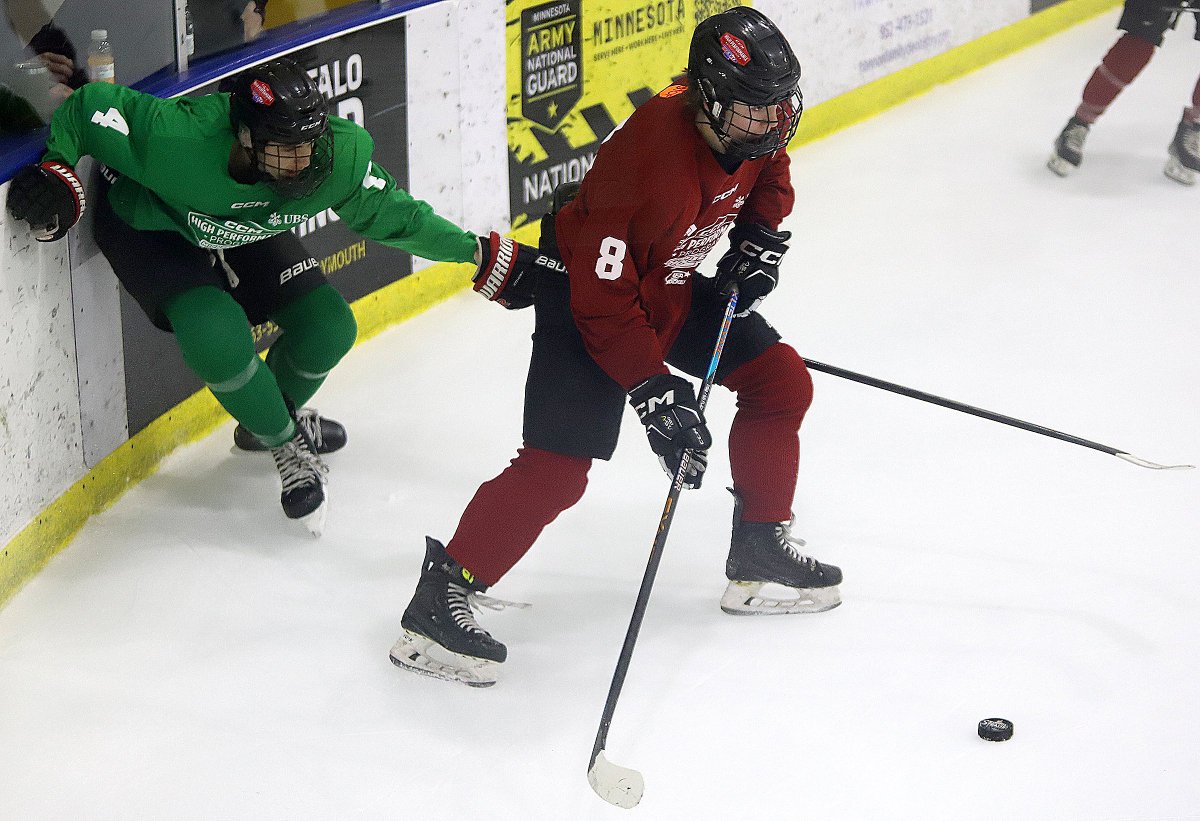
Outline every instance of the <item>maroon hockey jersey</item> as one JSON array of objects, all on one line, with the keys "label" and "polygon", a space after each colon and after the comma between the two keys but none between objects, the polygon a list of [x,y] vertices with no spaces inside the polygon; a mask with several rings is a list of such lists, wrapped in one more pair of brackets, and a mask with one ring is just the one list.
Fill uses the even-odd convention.
[{"label": "maroon hockey jersey", "polygon": [[690,309],[692,272],[736,222],[758,223],[775,230],[794,205],[787,152],[742,163],[733,174],[726,173],[694,124],[694,114],[684,103],[684,87],[675,84],[645,103],[603,143],[576,199],[556,216],[556,240],[570,277],[571,309],[588,351],[605,372],[627,390],[656,374],[669,372],[663,362]]}]

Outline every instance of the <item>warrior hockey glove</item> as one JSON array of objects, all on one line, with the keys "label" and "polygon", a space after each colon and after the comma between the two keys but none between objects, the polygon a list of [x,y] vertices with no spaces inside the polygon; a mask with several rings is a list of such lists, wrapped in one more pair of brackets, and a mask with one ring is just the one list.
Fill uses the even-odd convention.
[{"label": "warrior hockey glove", "polygon": [[730,232],[731,248],[719,260],[716,267],[718,287],[722,293],[727,293],[729,285],[737,283],[740,293],[737,317],[743,317],[755,310],[766,296],[776,287],[779,274],[779,264],[788,247],[787,242],[791,236],[790,232],[776,232],[756,224],[736,224]]},{"label": "warrior hockey glove", "polygon": [[525,308],[533,304],[535,286],[538,276],[547,270],[565,273],[565,267],[562,262],[538,251],[492,232],[488,237],[478,236],[481,262],[473,279],[473,289],[489,300],[497,302],[506,308],[512,310]]},{"label": "warrior hockey glove", "polygon": [[700,487],[706,466],[706,451],[711,445],[712,439],[690,381],[674,375],[659,373],[629,390],[629,399],[645,428],[651,448],[658,455],[663,468],[672,477],[677,471],[685,448],[693,451],[689,469],[684,479],[684,487],[691,489]]},{"label": "warrior hockey glove", "polygon": [[7,207],[14,218],[27,222],[38,241],[47,242],[61,239],[79,219],[86,207],[84,188],[72,167],[55,161],[22,167],[11,181],[7,198]]}]

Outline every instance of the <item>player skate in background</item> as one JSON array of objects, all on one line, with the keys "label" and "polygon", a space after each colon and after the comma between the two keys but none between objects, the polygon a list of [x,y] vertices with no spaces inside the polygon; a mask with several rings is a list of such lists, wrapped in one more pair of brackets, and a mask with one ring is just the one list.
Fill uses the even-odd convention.
[{"label": "player skate in background", "polygon": [[[1150,61],[1156,48],[1162,45],[1165,32],[1174,28],[1185,13],[1192,11],[1195,25],[1195,39],[1200,40],[1200,0],[1127,0],[1117,27],[1125,33],[1108,52],[1085,86],[1081,103],[1056,140],[1048,166],[1057,175],[1066,176],[1077,169],[1082,161],[1084,143],[1091,127],[1126,86],[1130,84]],[[1200,168],[1200,77],[1192,93],[1191,104],[1183,109],[1183,115],[1168,149],[1169,160],[1163,170],[1167,176],[1183,184],[1192,185]]]},{"label": "player skate in background", "polygon": [[[491,275],[499,236],[479,238],[460,229],[396,186],[388,172],[371,161],[373,142],[367,131],[347,120],[330,116],[314,81],[294,62],[280,59],[252,68],[234,77],[229,92],[167,101],[113,84],[90,83],[73,94],[55,113],[43,162],[20,169],[11,184],[7,204],[14,217],[27,222],[40,242],[62,239],[84,210],[85,192],[72,166],[85,154],[104,164],[96,193],[95,239],[121,282],[158,328],[174,333],[184,359],[238,423],[234,444],[245,450],[270,450],[281,478],[283,511],[318,534],[324,521],[326,468],[320,456],[346,444],[345,428],[304,406],[355,341],[357,330],[352,311],[290,229],[330,207],[357,233],[429,259],[462,262],[478,260],[481,243],[489,251],[480,272]],[[262,368],[250,327],[269,319],[282,329]],[[529,258],[525,248],[513,264]]]},{"label": "player skate in background", "polygon": [[[812,382],[801,358],[754,309],[774,289],[790,235],[777,229],[795,202],[786,149],[801,113],[800,66],[780,30],[756,10],[738,7],[704,20],[693,34],[686,84],[672,85],[642,106],[604,142],[574,201],[558,195],[556,212],[542,222],[542,250],[561,257],[570,275],[541,274],[535,283],[514,280],[494,295],[518,306],[534,302],[536,318],[524,409],[523,444],[508,469],[479,488],[446,546],[430,537],[417,590],[401,619],[403,633],[390,653],[394,664],[419,672],[482,687],[495,682],[495,665],[506,660],[507,648],[478,625],[470,606],[518,562],[546,526],[583,496],[592,459],[609,459],[614,452],[626,399],[638,413],[654,451],[673,476],[685,448],[698,451],[687,487],[700,486],[711,437],[689,381],[668,371],[667,363],[698,377],[707,367],[726,305],[723,287],[735,282],[740,290],[739,314],[732,325],[716,380],[737,394],[738,410],[728,438],[736,504],[722,608],[731,613],[794,613],[826,610],[839,604],[840,569],[800,554],[790,530],[798,464],[798,429],[811,400]],[[717,279],[692,276],[695,269],[728,231],[731,247],[719,261]],[[796,597],[778,600],[759,595],[765,582],[793,587]]]}]

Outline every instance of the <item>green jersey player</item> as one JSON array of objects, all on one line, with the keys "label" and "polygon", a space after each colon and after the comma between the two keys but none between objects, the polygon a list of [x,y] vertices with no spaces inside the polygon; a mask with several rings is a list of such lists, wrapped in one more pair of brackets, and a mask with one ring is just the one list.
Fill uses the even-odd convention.
[{"label": "green jersey player", "polygon": [[[55,113],[43,162],[20,169],[10,185],[8,207],[42,242],[62,238],[85,209],[85,189],[72,167],[87,154],[102,164],[95,200],[95,239],[122,284],[156,326],[174,334],[185,360],[239,424],[234,443],[244,450],[270,450],[280,473],[284,513],[319,534],[324,521],[326,468],[319,456],[345,445],[345,428],[304,406],[355,341],[357,330],[353,313],[290,228],[330,208],[356,233],[431,260],[477,263],[476,290],[514,294],[523,275],[538,265],[534,252],[494,233],[482,238],[462,230],[398,187],[390,173],[372,161],[373,140],[361,126],[327,114],[327,103],[306,71],[290,60],[277,59],[234,76],[227,93],[165,100],[114,84],[91,83],[73,93]],[[250,325],[270,319],[283,330],[263,365],[256,353]]]}]

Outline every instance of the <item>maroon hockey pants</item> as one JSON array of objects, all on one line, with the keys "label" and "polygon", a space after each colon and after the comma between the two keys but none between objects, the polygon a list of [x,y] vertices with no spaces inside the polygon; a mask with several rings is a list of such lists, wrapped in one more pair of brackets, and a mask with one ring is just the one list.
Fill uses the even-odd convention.
[{"label": "maroon hockey pants", "polygon": [[[812,380],[800,356],[786,343],[777,343],[755,358],[735,369],[723,381],[723,386],[736,393],[737,410],[729,435],[729,454],[734,485],[745,504],[743,518],[749,521],[788,521],[797,478],[799,446],[798,431],[812,398]],[[524,556],[547,525],[582,498],[592,460],[524,446],[501,475],[481,485],[463,513],[457,531],[446,547],[450,555],[485,584],[495,584]]]}]

